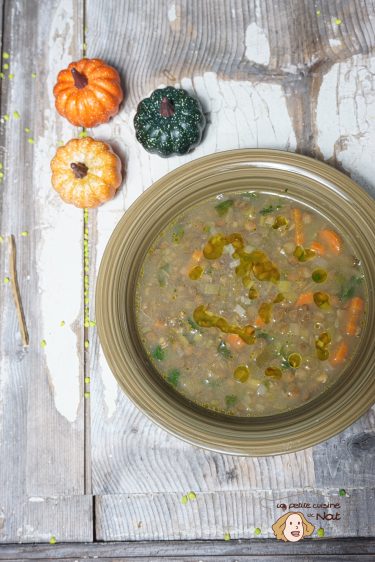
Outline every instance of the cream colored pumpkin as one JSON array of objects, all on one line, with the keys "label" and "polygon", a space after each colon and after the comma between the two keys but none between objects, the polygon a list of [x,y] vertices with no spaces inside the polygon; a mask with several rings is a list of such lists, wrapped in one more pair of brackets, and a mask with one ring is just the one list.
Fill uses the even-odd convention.
[{"label": "cream colored pumpkin", "polygon": [[51,162],[52,176],[52,185],[64,201],[81,208],[96,207],[113,198],[122,181],[121,168],[121,161],[106,142],[93,140],[90,136],[82,139],[72,139],[65,145],[59,148]]}]

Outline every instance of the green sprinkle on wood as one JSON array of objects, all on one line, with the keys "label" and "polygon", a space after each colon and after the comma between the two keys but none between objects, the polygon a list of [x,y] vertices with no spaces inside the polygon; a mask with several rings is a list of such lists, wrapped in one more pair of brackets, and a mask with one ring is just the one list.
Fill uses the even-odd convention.
[{"label": "green sprinkle on wood", "polygon": [[88,384],[90,383],[91,379],[90,377],[85,377],[84,380],[85,383]]},{"label": "green sprinkle on wood", "polygon": [[8,77],[11,81],[14,77],[14,74],[10,73],[8,76]]},{"label": "green sprinkle on wood", "polygon": [[338,26],[342,24],[342,20],[340,18],[336,18],[335,21],[336,25],[338,25]]},{"label": "green sprinkle on wood", "polygon": [[56,542],[56,538],[55,536],[51,536],[50,540],[49,541],[50,544],[52,545],[56,544],[57,540]]},{"label": "green sprinkle on wood", "polygon": [[323,528],[319,528],[317,531],[318,538],[319,537],[323,537],[325,536],[325,532]]},{"label": "green sprinkle on wood", "polygon": [[191,491],[187,494],[189,499],[190,500],[196,500],[196,496],[195,492]]},{"label": "green sprinkle on wood", "polygon": [[89,327],[89,322],[86,318],[84,322],[84,327],[87,328]]},{"label": "green sprinkle on wood", "polygon": [[229,541],[231,540],[231,536],[229,532],[226,532],[224,535],[224,541]]},{"label": "green sprinkle on wood", "polygon": [[3,66],[4,69],[7,70],[9,69],[9,64],[7,63],[6,62]]},{"label": "green sprinkle on wood", "polygon": [[88,135],[89,134],[85,131],[81,131],[78,135],[79,138],[86,138]]},{"label": "green sprinkle on wood", "polygon": [[258,536],[261,534],[261,529],[257,527],[256,529],[255,527],[254,533],[257,537]]},{"label": "green sprinkle on wood", "polygon": [[34,72],[31,73],[32,78],[36,78],[37,74]]},{"label": "green sprinkle on wood", "polygon": [[18,111],[14,111],[13,113],[13,117],[16,119],[20,119],[20,117],[21,117],[19,112]]},{"label": "green sprinkle on wood", "polygon": [[0,171],[0,178],[3,178],[4,177],[4,173]]},{"label": "green sprinkle on wood", "polygon": [[28,143],[31,144],[35,144],[35,142],[34,138],[30,137],[28,139]]},{"label": "green sprinkle on wood", "polygon": [[188,501],[188,499],[187,495],[183,495],[181,499],[181,503],[184,505],[186,505]]},{"label": "green sprinkle on wood", "polygon": [[84,393],[84,398],[86,399],[90,398],[90,393],[91,392],[87,391],[85,392]]},{"label": "green sprinkle on wood", "polygon": [[92,321],[92,319],[89,323],[90,327],[95,327],[96,325],[96,321]]},{"label": "green sprinkle on wood", "polygon": [[25,127],[24,130],[26,133],[30,133],[31,131],[32,130],[28,127]]},{"label": "green sprinkle on wood", "polygon": [[339,496],[344,497],[347,495],[346,490],[344,489],[340,489],[339,492]]},{"label": "green sprinkle on wood", "polygon": [[28,231],[22,231],[21,234],[21,236],[26,237],[29,235]]},{"label": "green sprinkle on wood", "polygon": [[8,284],[10,282],[10,278],[6,276],[3,281],[4,281],[4,284]]},{"label": "green sprinkle on wood", "polygon": [[317,10],[316,13],[317,16],[320,16],[321,15],[321,11],[319,10]]},{"label": "green sprinkle on wood", "polygon": [[2,54],[3,59],[7,59],[6,60],[10,58],[10,54],[7,52],[3,52],[3,56]]},{"label": "green sprinkle on wood", "polygon": [[5,76],[3,72],[0,72],[0,78],[3,79],[5,78]]},{"label": "green sprinkle on wood", "polygon": [[5,121],[9,121],[9,115],[7,114],[6,113],[3,117],[3,118]]},{"label": "green sprinkle on wood", "polygon": [[60,327],[64,327],[65,326],[65,322],[63,319],[60,323]]},{"label": "green sprinkle on wood", "polygon": [[85,349],[88,349],[89,347],[89,341],[87,340],[85,340],[84,345]]},{"label": "green sprinkle on wood", "polygon": [[41,339],[41,345],[40,343],[42,349],[46,348],[47,344],[46,340],[44,338],[42,341]]},{"label": "green sprinkle on wood", "polygon": [[0,244],[2,244],[4,240],[3,236],[0,235]]}]

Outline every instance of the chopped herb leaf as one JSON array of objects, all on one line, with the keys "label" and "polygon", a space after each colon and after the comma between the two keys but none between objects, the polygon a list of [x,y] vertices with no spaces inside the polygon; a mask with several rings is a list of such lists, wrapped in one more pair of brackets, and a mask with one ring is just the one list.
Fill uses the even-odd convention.
[{"label": "chopped herb leaf", "polygon": [[217,348],[218,353],[220,353],[224,358],[229,359],[233,357],[232,353],[225,343],[225,342],[221,340]]},{"label": "chopped herb leaf", "polygon": [[272,213],[280,209],[281,207],[281,205],[279,204],[275,206],[271,205],[270,205],[267,207],[265,207],[259,211],[260,214],[264,216],[265,215]]},{"label": "chopped herb leaf", "polygon": [[255,336],[258,338],[264,339],[269,342],[274,340],[273,336],[272,336],[266,332],[258,329],[256,329]]},{"label": "chopped herb leaf", "polygon": [[358,285],[363,281],[363,277],[360,277],[352,276],[348,281],[341,286],[341,289],[339,295],[338,295],[341,301],[345,301],[351,298],[355,295],[357,285]]},{"label": "chopped herb leaf", "polygon": [[346,496],[346,490],[344,489],[340,489],[339,492],[339,496],[344,497]]},{"label": "chopped herb leaf", "polygon": [[192,329],[200,332],[200,327],[198,325],[192,318],[188,317],[187,320]]},{"label": "chopped herb leaf", "polygon": [[179,224],[175,226],[173,230],[172,237],[173,242],[176,244],[180,243],[185,233],[183,228],[182,225]]},{"label": "chopped herb leaf", "polygon": [[161,361],[165,359],[166,352],[165,351],[160,345],[157,345],[152,352],[152,357],[157,360]]},{"label": "chopped herb leaf", "polygon": [[236,403],[238,399],[236,395],[227,395],[226,397],[225,395],[225,400],[227,409],[231,409]]},{"label": "chopped herb leaf", "polygon": [[171,384],[176,387],[179,381],[180,375],[181,374],[179,370],[177,369],[173,369],[168,373],[167,377],[167,381]]},{"label": "chopped herb leaf", "polygon": [[224,216],[228,213],[229,209],[233,206],[234,202],[233,200],[229,199],[230,200],[225,200],[221,202],[217,205],[215,207],[216,210],[219,215],[220,216]]}]

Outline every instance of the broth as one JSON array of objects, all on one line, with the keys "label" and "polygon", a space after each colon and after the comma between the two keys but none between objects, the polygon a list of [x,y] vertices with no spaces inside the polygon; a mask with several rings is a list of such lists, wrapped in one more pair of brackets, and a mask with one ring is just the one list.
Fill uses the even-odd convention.
[{"label": "broth", "polygon": [[359,259],[354,255],[349,243],[326,218],[315,211],[284,196],[255,192],[243,192],[209,199],[182,214],[165,228],[152,245],[143,263],[136,294],[138,330],[145,349],[158,372],[180,393],[203,407],[237,416],[265,416],[296,408],[317,396],[336,380],[352,356],[358,344],[365,310],[365,285],[363,272]]}]

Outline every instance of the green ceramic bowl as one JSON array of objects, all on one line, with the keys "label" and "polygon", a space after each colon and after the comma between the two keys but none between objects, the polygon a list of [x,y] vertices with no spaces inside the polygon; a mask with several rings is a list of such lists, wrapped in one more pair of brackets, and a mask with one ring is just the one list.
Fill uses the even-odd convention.
[{"label": "green ceramic bowl", "polygon": [[[361,416],[375,401],[375,383],[374,372],[375,350],[373,343],[375,328],[375,237],[374,232],[375,202],[369,195],[345,175],[324,164],[309,158],[291,153],[269,150],[247,149],[219,153],[196,160],[177,169],[153,184],[126,212],[114,231],[103,256],[96,288],[96,315],[100,341],[109,364],[120,385],[133,402],[155,422],[175,435],[191,443],[225,453],[260,456],[294,451],[311,446],[326,439],[343,430]],[[166,383],[149,362],[137,332],[135,310],[135,292],[138,275],[147,250],[160,231],[178,214],[208,197],[219,193],[265,189],[282,194],[287,187],[289,195],[323,213],[350,239],[356,253],[363,263],[368,295],[367,312],[360,343],[355,354],[335,384],[317,398],[294,410],[273,416],[252,418],[233,417],[203,409],[184,398]]]}]

